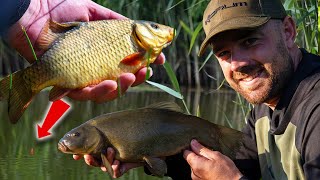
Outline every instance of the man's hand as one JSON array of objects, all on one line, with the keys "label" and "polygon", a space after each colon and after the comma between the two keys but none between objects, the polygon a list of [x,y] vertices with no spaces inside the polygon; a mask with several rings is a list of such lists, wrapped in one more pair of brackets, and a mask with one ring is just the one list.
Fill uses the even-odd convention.
[{"label": "man's hand", "polygon": [[224,155],[217,151],[212,151],[202,145],[195,140],[191,140],[191,147],[192,151],[186,150],[184,152],[184,157],[187,161],[191,167],[192,173],[191,171],[191,176],[193,180],[203,179],[206,180],[218,179],[221,180],[239,180],[242,176],[242,175],[233,162],[233,161]]},{"label": "man's hand", "polygon": [[31,0],[30,4],[27,10],[20,20],[11,27],[8,32],[7,40],[12,47],[14,48],[24,57],[30,62],[34,62],[34,58],[23,31],[22,33],[21,25],[25,28],[27,33],[34,48],[38,57],[39,57],[45,52],[34,45],[40,34],[41,31],[48,19],[52,19],[54,21],[62,23],[63,22],[88,21],[107,19],[124,19],[125,17],[119,14],[101,6],[97,4],[90,0]]},{"label": "man's hand", "polygon": [[[114,178],[117,178],[121,176],[129,170],[136,167],[143,166],[143,163],[120,163],[120,161],[114,159],[115,157],[115,152],[112,148],[108,147],[106,156],[112,167],[114,174],[110,175]],[[101,170],[105,172],[107,172],[107,169],[103,165],[98,163],[98,161],[94,159],[91,155],[84,155],[84,159],[87,164],[91,166],[101,167]],[[82,156],[78,155],[73,155],[74,160],[78,160],[82,158]]]},{"label": "man's hand", "polygon": [[[80,100],[91,100],[96,102],[99,103],[112,100],[118,97],[117,82],[111,80],[107,80],[102,82],[97,85],[88,87],[78,90],[74,90],[69,93],[68,96],[69,97],[73,99]],[[146,66],[145,68],[140,69],[135,75],[130,73],[125,73],[123,74],[119,77],[121,93],[123,94],[130,86],[135,86],[140,84],[144,82],[147,70]],[[154,64],[163,64],[165,61],[165,57],[163,53],[161,53],[155,61]],[[149,68],[150,72],[150,76],[152,76],[152,70],[153,69]]]}]

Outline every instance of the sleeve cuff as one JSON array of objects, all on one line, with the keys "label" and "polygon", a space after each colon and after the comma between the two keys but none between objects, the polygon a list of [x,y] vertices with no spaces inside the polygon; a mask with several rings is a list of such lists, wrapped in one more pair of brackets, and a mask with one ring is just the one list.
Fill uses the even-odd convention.
[{"label": "sleeve cuff", "polygon": [[2,2],[3,7],[1,11],[0,12],[0,20],[1,18],[0,27],[0,35],[3,36],[9,28],[11,26],[19,20],[24,14],[28,8],[31,0],[4,0],[4,2]]}]

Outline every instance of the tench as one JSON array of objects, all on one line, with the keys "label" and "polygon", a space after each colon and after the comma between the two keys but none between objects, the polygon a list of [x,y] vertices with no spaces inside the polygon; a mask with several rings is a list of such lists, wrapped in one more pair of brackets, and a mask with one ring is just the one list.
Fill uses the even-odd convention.
[{"label": "tench", "polygon": [[92,119],[73,129],[64,135],[58,143],[58,149],[64,153],[81,155],[90,154],[99,159],[112,175],[113,174],[111,166],[105,156],[103,152],[106,152],[107,147],[113,147],[116,153],[115,159],[125,162],[143,162],[152,174],[161,177],[167,173],[167,166],[163,158],[169,156],[177,154],[188,148],[192,139],[196,139],[205,146],[213,150],[219,151],[232,159],[235,159],[236,153],[243,145],[245,136],[242,132],[218,125],[212,123],[208,121],[195,116],[184,114],[176,103],[163,102],[143,108],[132,110],[127,110],[105,114]]},{"label": "tench", "polygon": [[36,43],[42,49],[47,50],[40,59],[27,68],[6,77],[0,82],[0,100],[8,100],[8,107],[9,118],[12,123],[16,123],[20,118],[34,96],[43,89],[50,86],[54,86],[50,92],[49,99],[56,100],[67,94],[72,89],[77,89],[96,84],[104,80],[116,80],[121,74],[126,72],[135,73],[141,68],[146,66],[148,62],[153,63],[156,58],[161,52],[163,48],[170,44],[174,37],[174,29],[170,27],[152,22],[126,19],[127,20],[106,20],[86,22],[73,22],[60,24],[52,21],[48,21],[42,31]]}]

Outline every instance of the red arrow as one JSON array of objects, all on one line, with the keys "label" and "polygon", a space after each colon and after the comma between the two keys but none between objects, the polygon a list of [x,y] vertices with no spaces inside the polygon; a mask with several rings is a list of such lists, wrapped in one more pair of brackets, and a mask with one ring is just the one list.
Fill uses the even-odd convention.
[{"label": "red arrow", "polygon": [[62,116],[70,107],[71,106],[62,100],[57,100],[52,103],[50,108],[44,121],[41,128],[40,125],[37,125],[37,130],[39,140],[40,139],[50,135],[52,134],[49,132],[48,132],[57,122]]}]

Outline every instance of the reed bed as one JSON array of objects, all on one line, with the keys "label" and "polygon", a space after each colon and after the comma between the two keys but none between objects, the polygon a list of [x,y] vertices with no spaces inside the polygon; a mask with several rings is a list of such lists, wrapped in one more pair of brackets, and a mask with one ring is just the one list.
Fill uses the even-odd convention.
[{"label": "reed bed", "polygon": [[[202,57],[198,56],[199,47],[204,37],[204,33],[202,29],[202,18],[203,12],[210,0],[163,0],[159,1],[141,0],[96,0],[94,1],[125,16],[132,19],[136,19],[154,21],[174,27],[176,30],[176,37],[172,44],[164,50],[166,56],[167,62],[172,68],[177,80],[181,86],[215,90],[224,89],[229,89],[228,85],[225,81],[223,75],[217,62],[208,49]],[[319,34],[320,26],[318,22],[318,8],[319,4],[317,0],[282,0],[287,11],[296,21],[298,35],[296,41],[299,46],[306,49],[312,53],[319,54],[320,50],[319,45],[320,39]],[[2,40],[0,43],[0,74],[6,75],[28,65],[18,53],[11,49]],[[171,86],[172,78],[162,66],[157,66],[151,65],[155,72],[150,81]],[[244,107],[244,116],[252,106],[239,96],[234,102]]]}]

